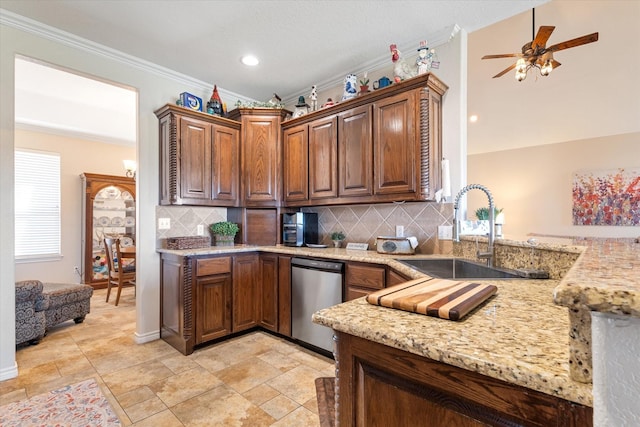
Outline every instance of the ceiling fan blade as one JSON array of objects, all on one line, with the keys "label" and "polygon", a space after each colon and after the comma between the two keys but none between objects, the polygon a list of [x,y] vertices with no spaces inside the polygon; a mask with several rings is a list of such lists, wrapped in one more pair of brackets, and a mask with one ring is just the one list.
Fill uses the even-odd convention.
[{"label": "ceiling fan blade", "polygon": [[598,40],[598,32],[580,37],[559,43],[554,45],[547,48],[547,50],[553,52],[570,48],[579,46],[585,44],[595,42]]},{"label": "ceiling fan blade", "polygon": [[563,65],[554,59],[551,60],[551,61],[552,65],[552,68],[555,69],[561,65]]},{"label": "ceiling fan blade", "polygon": [[532,43],[532,48],[534,49],[537,47],[544,47],[547,41],[551,35],[555,28],[555,26],[541,26],[538,31],[535,38]]},{"label": "ceiling fan blade", "polygon": [[522,54],[518,53],[514,53],[512,54],[506,54],[486,55],[481,58],[482,59],[494,59],[499,58],[518,57],[522,57]]},{"label": "ceiling fan blade", "polygon": [[513,64],[493,77],[493,78],[497,78],[500,77],[508,72],[512,70],[516,67],[516,65],[515,63]]}]

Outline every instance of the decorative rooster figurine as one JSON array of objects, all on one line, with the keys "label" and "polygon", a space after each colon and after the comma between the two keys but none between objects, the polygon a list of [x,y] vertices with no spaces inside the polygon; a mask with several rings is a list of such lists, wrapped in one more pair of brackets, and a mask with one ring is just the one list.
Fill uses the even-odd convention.
[{"label": "decorative rooster figurine", "polygon": [[398,83],[403,80],[416,76],[416,71],[407,65],[405,61],[401,56],[401,52],[397,48],[396,44],[390,44],[390,50],[392,54],[392,61],[394,64],[394,79],[396,83]]}]

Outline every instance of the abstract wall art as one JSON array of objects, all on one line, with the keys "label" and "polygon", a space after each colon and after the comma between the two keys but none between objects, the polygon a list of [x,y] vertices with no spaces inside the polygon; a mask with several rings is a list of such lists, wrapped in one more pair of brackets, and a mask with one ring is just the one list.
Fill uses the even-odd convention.
[{"label": "abstract wall art", "polygon": [[614,170],[584,171],[576,172],[574,176],[572,193],[573,201],[573,225],[640,226],[640,168],[619,168]]}]

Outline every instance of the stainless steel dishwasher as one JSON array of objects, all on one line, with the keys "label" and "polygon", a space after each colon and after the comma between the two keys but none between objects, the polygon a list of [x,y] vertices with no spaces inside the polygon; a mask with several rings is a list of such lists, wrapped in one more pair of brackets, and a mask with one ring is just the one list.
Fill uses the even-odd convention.
[{"label": "stainless steel dishwasher", "polygon": [[297,340],[328,352],[333,352],[333,329],[312,323],[311,317],[315,311],[341,303],[343,298],[343,279],[344,263],[301,258],[292,258],[291,264],[292,296],[291,304],[292,316],[292,337]]}]

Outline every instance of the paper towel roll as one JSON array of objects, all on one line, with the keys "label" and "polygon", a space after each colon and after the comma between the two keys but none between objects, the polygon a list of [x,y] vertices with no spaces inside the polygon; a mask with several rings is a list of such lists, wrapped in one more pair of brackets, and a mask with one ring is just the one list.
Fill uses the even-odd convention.
[{"label": "paper towel roll", "polygon": [[451,197],[451,185],[450,172],[449,161],[443,158],[441,167],[442,169],[442,191],[443,189],[442,197]]}]

